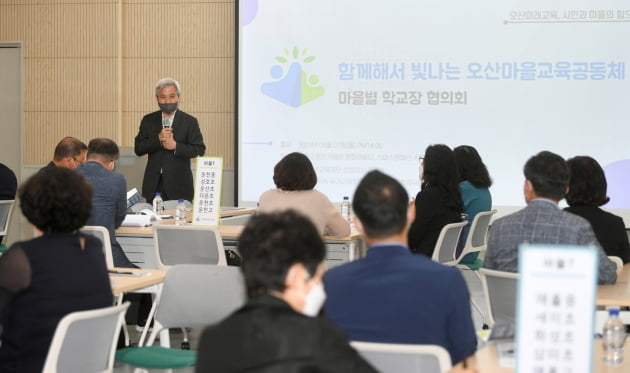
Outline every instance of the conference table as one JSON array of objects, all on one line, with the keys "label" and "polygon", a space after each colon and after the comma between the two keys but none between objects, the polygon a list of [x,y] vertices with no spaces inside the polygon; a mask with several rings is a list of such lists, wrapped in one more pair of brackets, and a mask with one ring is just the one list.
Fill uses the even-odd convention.
[{"label": "conference table", "polygon": [[[513,367],[501,366],[496,344],[492,342],[477,351],[472,359],[468,359],[469,366],[476,368],[479,373],[512,373],[516,370]],[[600,339],[594,339],[593,352],[592,368],[591,372],[596,373],[613,373],[630,372],[630,347],[624,348],[624,360],[622,364],[618,365],[608,365],[603,362],[603,350]],[[454,371],[459,371],[462,367],[461,363],[455,367]]]},{"label": "conference table", "polygon": [[162,283],[166,275],[166,271],[162,270],[152,269],[128,268],[113,268],[109,270],[109,275],[112,286],[112,291],[114,295],[116,295],[137,290]]},{"label": "conference table", "polygon": [[[630,306],[630,264],[626,264],[622,268],[618,275],[616,283],[611,285],[599,285],[597,289],[596,306]],[[468,360],[469,366],[474,367],[481,373],[511,373],[515,371],[513,367],[501,366],[497,346],[495,342],[489,342],[487,345],[481,348],[475,353],[474,358]],[[630,345],[624,349],[624,362],[620,365],[608,365],[603,363],[603,349],[601,343],[601,339],[595,339],[593,346],[593,363],[592,372],[597,373],[604,372],[608,373],[625,372],[630,372]],[[462,368],[462,364],[458,364],[453,371],[457,371]]]},{"label": "conference table", "polygon": [[[153,226],[141,227],[123,227],[116,229],[116,237],[123,250],[131,262],[142,268],[156,268],[155,251],[153,241]],[[355,228],[351,226],[351,233],[347,236],[323,236],[327,248],[326,261],[329,268],[333,267],[364,256],[366,249],[360,234]],[[225,249],[237,250],[237,241],[244,227],[242,219],[237,225],[226,224],[222,223],[217,228],[220,232]],[[256,208],[221,208],[221,223],[226,218],[243,217],[255,213]],[[153,222],[153,225],[175,225],[175,219],[165,219]],[[192,220],[188,215],[188,221]]]},{"label": "conference table", "polygon": [[599,285],[597,293],[596,304],[598,306],[630,306],[630,263],[624,265],[618,275],[616,283],[611,285]]}]

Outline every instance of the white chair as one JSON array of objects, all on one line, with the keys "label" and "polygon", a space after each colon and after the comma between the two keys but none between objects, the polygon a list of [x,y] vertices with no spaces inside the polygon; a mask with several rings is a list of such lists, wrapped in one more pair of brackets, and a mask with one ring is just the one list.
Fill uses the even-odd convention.
[{"label": "white chair", "polygon": [[487,313],[488,324],[491,327],[498,323],[506,323],[515,322],[518,279],[519,277],[518,273],[513,273],[482,268],[479,271],[481,279],[484,295],[488,312]]},{"label": "white chair", "polygon": [[[472,270],[481,281],[478,271],[483,265],[483,260],[479,256],[486,250],[487,244],[487,237],[490,224],[492,217],[498,210],[479,212],[474,218],[470,226],[469,231],[463,250],[457,258],[454,266],[461,270]],[[480,307],[471,297],[471,304],[481,316],[485,326],[485,316]],[[477,257],[472,261],[468,255],[478,253]]]},{"label": "white chair", "polygon": [[442,347],[437,345],[390,344],[386,343],[377,343],[353,341],[351,344],[371,365],[379,371],[385,373],[445,373],[451,369],[452,365],[449,353]]},{"label": "white chair", "polygon": [[102,243],[106,261],[107,268],[114,268],[113,256],[109,232],[106,227],[100,226],[84,226],[79,230],[83,233],[92,235],[99,239]]},{"label": "white chair", "polygon": [[158,269],[168,269],[170,266],[178,264],[212,264],[226,266],[227,262],[221,235],[218,229],[210,226],[180,225],[155,225],[153,228],[155,258]]},{"label": "white chair", "polygon": [[470,226],[469,231],[463,250],[458,258],[458,262],[457,267],[461,269],[470,269],[474,271],[480,268],[484,261],[478,258],[470,263],[464,263],[460,262],[469,254],[476,253],[482,254],[486,249],[487,245],[487,237],[490,224],[492,217],[498,210],[491,210],[477,213]]},{"label": "white chair", "polygon": [[[211,265],[175,265],[168,270],[163,285],[163,289],[158,302],[153,330],[145,346],[122,349],[117,352],[116,359],[125,363],[146,368],[166,369],[194,365],[197,356],[194,351],[175,349],[170,349],[170,340],[160,335],[160,347],[152,345],[157,335],[162,329],[191,327],[192,328],[201,328],[218,322],[243,305],[246,299],[244,282],[239,268],[235,267]],[[173,359],[169,359],[169,355],[175,355]]]},{"label": "white chair", "polygon": [[463,221],[461,222],[448,224],[443,227],[438,238],[432,257],[432,260],[446,265],[456,265],[456,251],[462,230],[467,225],[467,221]]},{"label": "white chair", "polygon": [[[6,236],[9,227],[10,219],[15,200],[0,200],[0,236]],[[0,255],[7,250],[6,245],[0,243]]]},{"label": "white chair", "polygon": [[122,305],[93,310],[73,312],[62,318],[57,327],[50,346],[43,369],[43,373],[70,372],[112,372],[115,353],[119,334],[124,315],[130,303],[126,303]]},{"label": "white chair", "polygon": [[[153,228],[154,246],[156,266],[160,269],[167,270],[173,265],[188,264],[207,264],[223,266],[227,266],[227,261],[223,244],[220,232],[215,227],[205,226],[184,225],[180,226],[172,225],[155,225]],[[148,320],[153,318],[158,300],[159,292],[153,302],[149,315]],[[138,345],[142,345],[146,336],[146,327],[142,333]],[[187,343],[187,331],[183,329],[183,340]]]}]

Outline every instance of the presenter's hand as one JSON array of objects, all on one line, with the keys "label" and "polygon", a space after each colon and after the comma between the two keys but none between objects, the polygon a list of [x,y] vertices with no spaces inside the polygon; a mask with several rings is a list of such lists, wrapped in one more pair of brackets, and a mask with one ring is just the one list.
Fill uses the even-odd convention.
[{"label": "presenter's hand", "polygon": [[166,140],[162,141],[162,146],[164,149],[171,150],[175,150],[176,148],[176,143],[171,134],[171,137],[167,138]]},{"label": "presenter's hand", "polygon": [[166,140],[174,138],[173,137],[173,132],[172,128],[168,127],[164,128],[163,128],[159,134],[159,140],[162,142],[166,141]]}]

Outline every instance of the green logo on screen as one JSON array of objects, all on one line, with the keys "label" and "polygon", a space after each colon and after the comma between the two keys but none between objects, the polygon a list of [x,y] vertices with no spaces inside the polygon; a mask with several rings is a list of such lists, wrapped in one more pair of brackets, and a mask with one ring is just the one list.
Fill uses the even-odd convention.
[{"label": "green logo on screen", "polygon": [[315,60],[315,56],[308,56],[306,48],[300,51],[298,47],[293,47],[293,50],[285,49],[284,54],[275,58],[277,64],[273,65],[270,70],[270,75],[275,80],[261,84],[261,89],[262,93],[276,100],[292,107],[298,107],[311,101],[323,95],[325,91],[324,87],[318,86],[319,78],[316,74],[309,74],[304,67]]}]

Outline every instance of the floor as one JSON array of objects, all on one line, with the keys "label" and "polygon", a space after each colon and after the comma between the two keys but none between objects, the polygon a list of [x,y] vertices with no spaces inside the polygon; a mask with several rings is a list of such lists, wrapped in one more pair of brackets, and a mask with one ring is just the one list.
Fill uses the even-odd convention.
[{"label": "floor", "polygon": [[[469,287],[471,297],[479,306],[484,313],[485,311],[485,302],[480,280],[472,271],[461,271]],[[135,368],[126,364],[115,362],[114,369],[114,373],[164,373],[168,372],[179,373],[194,373],[194,367],[171,370],[150,370]],[[483,324],[483,319],[480,314],[471,306],[472,317],[476,331],[482,330]],[[200,330],[192,330],[189,334],[189,340],[192,350],[196,349],[197,347],[200,334]],[[177,331],[170,331],[171,341],[171,346],[176,347],[180,345],[182,340],[182,333]],[[133,326],[129,328],[130,330],[130,339],[133,343],[137,342],[139,335]],[[480,337],[478,340],[478,346],[481,347],[486,343]]]}]

